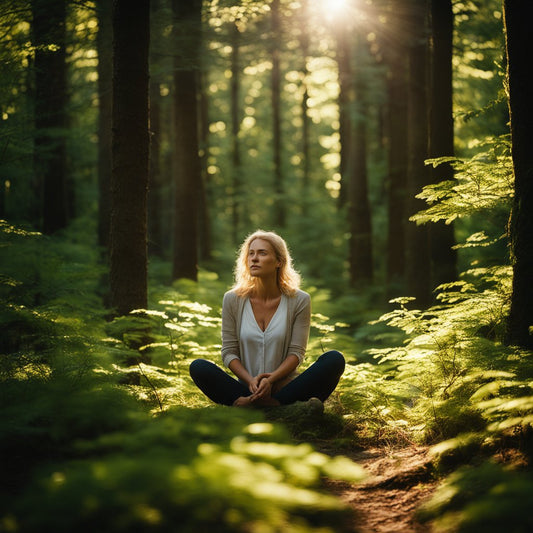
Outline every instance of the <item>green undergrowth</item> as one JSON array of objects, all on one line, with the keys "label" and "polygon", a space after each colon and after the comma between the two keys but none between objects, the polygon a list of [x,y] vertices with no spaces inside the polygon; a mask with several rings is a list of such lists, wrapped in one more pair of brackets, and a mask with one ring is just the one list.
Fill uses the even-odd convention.
[{"label": "green undergrowth", "polygon": [[307,416],[304,405],[276,414],[214,406],[195,388],[188,374],[188,363],[197,356],[218,360],[220,347],[220,300],[225,287],[214,274],[203,272],[199,283],[180,281],[169,287],[153,283],[150,308],[109,322],[99,300],[98,288],[102,274],[95,253],[76,243],[75,235],[68,233],[55,240],[4,225],[2,229],[2,270],[0,322],[5,333],[0,340],[0,454],[3,473],[0,510],[0,530],[21,532],[72,531],[171,531],[239,531],[344,531],[349,508],[324,490],[324,477],[357,482],[363,478],[363,471],[345,456],[320,454],[307,437],[342,431],[342,416],[330,413],[317,420]]},{"label": "green undergrowth", "polygon": [[[405,337],[403,343],[395,347],[369,350],[386,369],[389,380],[382,376],[374,380],[378,399],[386,397],[388,389],[396,391],[396,395],[389,395],[387,405],[382,399],[383,427],[401,424],[412,441],[428,445],[435,472],[442,481],[433,498],[420,509],[420,519],[431,522],[435,532],[528,531],[532,525],[527,508],[531,505],[531,489],[533,449],[533,353],[515,346],[506,346],[502,342],[509,299],[510,269],[506,267],[477,268],[463,274],[461,281],[441,287],[438,305],[424,311],[409,308],[407,299],[397,300],[397,309],[384,315],[381,320],[402,331]],[[388,381],[396,382],[392,389],[387,386]]]},{"label": "green undergrowth", "polygon": [[533,530],[533,519],[530,514],[533,503],[533,479],[530,472],[517,470],[493,461],[487,461],[477,466],[462,466],[455,471],[440,485],[432,499],[418,510],[418,517],[423,521],[433,520],[433,532],[440,533],[448,532],[477,533],[481,531],[491,533],[498,533],[505,531],[516,533]]},{"label": "green undergrowth", "polygon": [[[16,487],[17,498],[9,497],[3,511],[4,530],[23,531],[168,531],[179,525],[179,531],[333,531],[340,527],[347,512],[345,505],[320,489],[322,476],[353,481],[363,478],[361,469],[347,459],[330,457],[316,452],[310,444],[295,445],[282,428],[262,420],[260,413],[219,407],[204,409],[174,407],[155,417],[133,410],[113,428],[91,428],[91,435],[78,435],[69,443],[52,438],[55,451],[31,470],[24,487]],[[102,406],[93,398],[93,409]],[[106,412],[117,403],[108,402]]]},{"label": "green undergrowth", "polygon": [[[512,270],[503,260],[495,261],[495,252],[505,239],[502,227],[493,227],[494,234],[482,231],[467,236],[464,243],[456,245],[474,259],[456,282],[439,287],[436,305],[427,310],[415,310],[409,298],[395,300],[396,308],[379,319],[404,333],[403,343],[384,349],[370,350],[382,366],[388,367],[391,378],[399,382],[400,395],[391,406],[393,420],[404,419],[412,437],[418,442],[429,444],[434,466],[442,481],[433,498],[419,510],[420,519],[431,522],[435,532],[530,531],[532,526],[530,514],[533,447],[533,352],[504,344],[511,292]],[[486,140],[481,152],[469,160],[446,158],[431,163],[450,162],[456,171],[455,179],[425,188],[420,197],[428,201],[429,209],[412,217],[418,223],[455,220],[467,216],[495,220],[507,220],[512,196],[512,168],[509,139],[504,138]]]}]

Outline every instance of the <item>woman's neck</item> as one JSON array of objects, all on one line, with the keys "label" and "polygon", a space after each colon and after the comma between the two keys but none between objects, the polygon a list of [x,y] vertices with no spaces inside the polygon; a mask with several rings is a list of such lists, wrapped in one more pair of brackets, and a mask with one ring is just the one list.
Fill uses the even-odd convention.
[{"label": "woman's neck", "polygon": [[277,284],[277,280],[273,279],[266,280],[262,279],[256,279],[255,287],[252,293],[252,297],[263,300],[269,300],[278,298],[282,294]]}]

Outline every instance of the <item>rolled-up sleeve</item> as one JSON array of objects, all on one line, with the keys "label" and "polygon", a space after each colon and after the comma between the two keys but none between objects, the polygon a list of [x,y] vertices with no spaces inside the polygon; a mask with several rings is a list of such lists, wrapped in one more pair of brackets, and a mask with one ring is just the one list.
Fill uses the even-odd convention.
[{"label": "rolled-up sleeve", "polygon": [[292,329],[292,333],[287,353],[289,355],[296,355],[301,363],[304,359],[306,351],[310,328],[311,312],[311,300],[308,294],[302,292],[295,311],[294,319]]},{"label": "rolled-up sleeve", "polygon": [[237,329],[237,316],[236,318],[237,305],[236,296],[232,293],[226,293],[223,298],[222,313],[222,327],[221,331],[222,337],[222,347],[221,352],[223,364],[227,367],[229,367],[230,362],[235,359],[240,359],[239,341],[236,329]]}]

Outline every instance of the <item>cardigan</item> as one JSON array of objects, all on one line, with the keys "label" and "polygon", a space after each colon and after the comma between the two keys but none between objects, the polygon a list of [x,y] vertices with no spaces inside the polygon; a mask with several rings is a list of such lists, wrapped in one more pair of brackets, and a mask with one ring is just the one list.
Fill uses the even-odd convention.
[{"label": "cardigan", "polygon": [[[296,355],[300,363],[304,360],[309,335],[311,312],[311,300],[309,294],[301,290],[297,290],[294,296],[287,296],[287,321],[286,334],[283,346],[283,361],[290,354]],[[247,297],[241,297],[231,290],[224,294],[222,309],[222,348],[221,352],[223,364],[228,368],[231,361],[235,359],[240,359],[241,347],[239,335],[240,334],[243,310]]]}]

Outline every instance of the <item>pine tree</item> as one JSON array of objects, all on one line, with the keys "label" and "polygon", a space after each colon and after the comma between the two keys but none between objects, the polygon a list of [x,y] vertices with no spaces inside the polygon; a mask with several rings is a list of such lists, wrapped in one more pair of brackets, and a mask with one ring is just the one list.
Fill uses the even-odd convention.
[{"label": "pine tree", "polygon": [[143,0],[118,0],[113,4],[113,128],[112,151],[113,164],[111,190],[110,267],[111,304],[120,315],[147,306],[147,234],[146,219],[149,164],[149,119],[148,115],[149,91],[148,57],[149,47],[149,4]]},{"label": "pine tree", "polygon": [[533,200],[533,152],[531,148],[530,138],[533,125],[533,112],[530,101],[533,90],[533,82],[530,71],[530,62],[533,52],[533,44],[530,37],[530,22],[533,16],[533,3],[526,1],[504,0],[504,9],[508,76],[509,104],[512,144],[512,152],[515,180],[515,191],[510,224],[510,244],[513,269],[513,285],[510,314],[508,324],[508,342],[528,348],[533,348],[533,335],[531,331],[533,324]]}]

